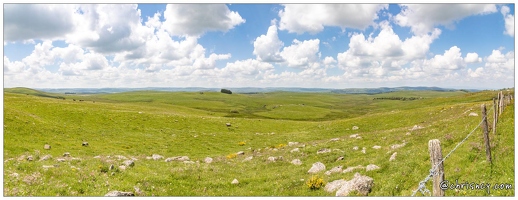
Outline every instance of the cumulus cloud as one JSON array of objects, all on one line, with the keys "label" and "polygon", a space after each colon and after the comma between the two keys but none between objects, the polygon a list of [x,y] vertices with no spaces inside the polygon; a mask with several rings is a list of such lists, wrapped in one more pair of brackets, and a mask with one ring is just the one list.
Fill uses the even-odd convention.
[{"label": "cumulus cloud", "polygon": [[319,56],[317,55],[319,51],[319,46],[320,40],[316,39],[301,41],[294,39],[292,45],[283,48],[281,55],[284,59],[287,66],[292,67],[299,67],[306,68],[310,64],[314,62],[318,62]]},{"label": "cumulus cloud", "polygon": [[424,60],[422,65],[426,72],[427,71],[433,72],[437,73],[442,72],[445,70],[458,70],[463,68],[466,67],[464,60],[461,55],[461,49],[456,46],[454,46],[447,50],[445,51],[443,55],[436,55],[432,58],[428,60]]},{"label": "cumulus cloud", "polygon": [[272,25],[268,29],[266,35],[262,35],[256,38],[253,44],[254,48],[253,54],[256,55],[256,59],[261,61],[270,62],[279,62],[283,61],[279,51],[285,44],[278,38],[278,34],[277,30],[276,21],[272,21]]},{"label": "cumulus cloud", "polygon": [[338,66],[352,76],[367,75],[371,73],[382,75],[386,74],[390,71],[398,70],[404,65],[417,59],[424,59],[429,50],[430,45],[441,33],[440,29],[435,29],[432,33],[418,36],[413,36],[402,41],[397,34],[396,35],[388,22],[380,22],[380,33],[374,38],[371,34],[367,37],[361,33],[356,33],[351,36],[348,50],[337,55]]},{"label": "cumulus cloud", "polygon": [[468,53],[465,58],[465,62],[468,63],[478,63],[482,62],[482,58],[479,58],[479,57],[477,53]]},{"label": "cumulus cloud", "polygon": [[348,28],[354,28],[363,30],[372,24],[374,20],[378,19],[377,12],[384,9],[388,9],[388,5],[368,4],[285,4],[283,10],[280,10],[278,14],[280,19],[279,29],[300,34],[307,32],[315,34],[323,30],[325,26],[335,26],[343,29]]},{"label": "cumulus cloud", "polygon": [[74,22],[72,18],[73,12],[73,5],[53,4],[4,4],[4,39],[7,41],[21,41],[35,39],[62,39],[65,35],[74,31]]},{"label": "cumulus cloud", "polygon": [[236,11],[230,11],[228,7],[224,4],[168,4],[164,13],[165,22],[162,25],[166,31],[172,35],[185,36],[185,35],[194,36],[198,36],[208,31],[221,31],[225,32],[246,21]]},{"label": "cumulus cloud", "polygon": [[399,25],[405,27],[410,27],[413,33],[419,35],[428,33],[434,30],[434,26],[441,25],[452,28],[455,22],[472,15],[483,15],[497,12],[497,7],[493,4],[401,4],[401,12],[392,18]]},{"label": "cumulus cloud", "polygon": [[74,18],[76,31],[74,33],[67,36],[67,43],[77,44],[83,47],[89,48],[97,52],[108,54],[133,50],[145,44],[145,40],[139,34],[139,28],[141,27],[140,18],[140,11],[135,4],[81,4],[73,18]]},{"label": "cumulus cloud", "polygon": [[505,24],[505,29],[504,34],[514,37],[514,15],[510,14],[510,8],[507,6],[502,6],[501,8],[501,12],[504,18]]}]

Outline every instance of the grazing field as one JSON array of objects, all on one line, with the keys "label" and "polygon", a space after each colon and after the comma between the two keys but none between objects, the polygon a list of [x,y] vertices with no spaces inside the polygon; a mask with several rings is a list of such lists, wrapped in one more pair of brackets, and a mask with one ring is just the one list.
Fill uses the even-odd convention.
[{"label": "grazing field", "polygon": [[[368,196],[409,196],[431,169],[428,151],[428,140],[440,139],[443,157],[468,135],[481,121],[480,105],[485,103],[490,109],[498,91],[467,92],[403,91],[372,95],[362,94],[306,93],[282,92],[251,94],[226,94],[214,92],[170,92],[142,91],[110,94],[72,95],[46,93],[25,88],[4,89],[4,161],[3,166],[4,196],[102,196],[113,190],[134,192],[136,196],[336,196],[322,189],[309,189],[306,183],[313,175],[307,172],[315,162],[322,162],[327,169],[316,174],[326,183],[340,179],[350,180],[356,172],[373,178],[374,185]],[[444,161],[445,180],[462,182],[515,184],[514,99],[500,116],[496,134],[490,134],[493,159],[492,165],[486,161],[482,130],[478,129]],[[510,190],[481,190],[446,190],[446,196],[515,196],[513,184]],[[343,168],[376,164],[380,169],[369,171],[359,168],[347,173],[340,172],[326,175],[326,171],[338,166]],[[418,97],[409,101],[377,99],[392,97]],[[168,157],[187,156],[189,160],[165,162]],[[134,160],[134,167],[119,168],[126,160]],[[291,164],[292,159],[300,159],[301,165]],[[398,155],[394,161],[388,160],[395,151]],[[279,157],[283,160],[270,161],[268,157]],[[491,125],[493,118],[491,109],[488,119]],[[52,149],[44,150],[44,144],[49,144]],[[324,149],[330,149],[328,153],[316,153]],[[211,163],[204,162],[207,157],[213,158]],[[236,178],[240,184],[230,184]],[[64,152],[70,153],[70,157],[63,157]],[[433,190],[429,181],[426,188]],[[47,160],[42,159],[47,155],[52,157]],[[34,161],[26,160],[31,155]],[[468,116],[474,112],[479,116]],[[515,94],[513,90],[505,93]],[[156,159],[150,159],[154,153]]]}]

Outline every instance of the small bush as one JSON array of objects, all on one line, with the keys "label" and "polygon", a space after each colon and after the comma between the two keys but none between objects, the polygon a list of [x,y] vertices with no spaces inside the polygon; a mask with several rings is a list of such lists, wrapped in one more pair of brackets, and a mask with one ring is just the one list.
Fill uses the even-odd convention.
[{"label": "small bush", "polygon": [[100,165],[98,166],[101,173],[107,173],[109,171],[109,167],[105,165]]},{"label": "small bush", "polygon": [[227,89],[221,89],[221,93],[231,94],[233,93],[229,90]]},{"label": "small bush", "polygon": [[246,145],[246,142],[242,141],[238,143],[239,146],[243,146]]},{"label": "small bush", "polygon": [[317,176],[312,176],[306,183],[306,184],[309,189],[316,190],[321,188],[324,184],[324,180],[321,178]]},{"label": "small bush", "polygon": [[233,153],[226,156],[227,159],[232,159],[237,157],[237,154],[235,153]]}]

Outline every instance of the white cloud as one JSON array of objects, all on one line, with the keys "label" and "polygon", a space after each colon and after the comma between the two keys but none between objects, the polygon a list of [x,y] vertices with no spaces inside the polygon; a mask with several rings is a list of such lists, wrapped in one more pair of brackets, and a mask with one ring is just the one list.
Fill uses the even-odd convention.
[{"label": "white cloud", "polygon": [[377,12],[384,9],[388,9],[388,5],[368,4],[285,4],[284,9],[279,11],[280,22],[279,29],[300,34],[306,32],[315,34],[323,30],[325,26],[332,26],[341,27],[342,29],[349,28],[359,29],[363,30],[372,24],[374,20],[378,19]]},{"label": "white cloud", "polygon": [[486,58],[488,59],[486,59],[488,63],[503,63],[507,61],[507,56],[503,54],[502,54],[500,50],[493,50],[491,55]]},{"label": "white cloud", "polygon": [[208,31],[221,31],[225,32],[246,21],[236,11],[230,11],[228,7],[224,4],[168,4],[164,13],[165,22],[162,25],[166,31],[172,35],[185,36],[199,36]]},{"label": "white cloud", "polygon": [[55,55],[52,50],[53,46],[51,41],[47,40],[42,43],[39,43],[35,45],[34,49],[30,55],[22,59],[22,62],[26,63],[29,66],[39,67],[46,66],[53,64],[56,56]]},{"label": "white cloud", "polygon": [[34,39],[61,39],[68,33],[70,33],[74,30],[72,17],[73,13],[73,5],[53,4],[4,4],[4,39],[7,41],[20,41]]},{"label": "white cloud", "polygon": [[226,77],[254,77],[260,74],[264,74],[269,71],[271,71],[275,68],[269,63],[263,62],[253,59],[246,59],[248,60],[244,60],[236,61],[232,63],[228,63],[225,67],[221,69],[216,71],[216,73],[221,73],[221,76]]},{"label": "white cloud", "polygon": [[328,56],[324,58],[323,63],[326,65],[330,65],[334,63],[338,63],[337,62],[333,57]]},{"label": "white cloud", "polygon": [[476,78],[483,77],[485,73],[483,68],[481,67],[480,67],[473,70],[470,68],[469,67],[467,74],[468,72],[469,77],[474,78]]},{"label": "white cloud", "polygon": [[22,72],[25,68],[26,66],[24,62],[18,61],[11,62],[7,56],[4,56],[4,73],[5,75],[16,74]]},{"label": "white cloud", "polygon": [[278,37],[276,22],[272,20],[272,25],[268,29],[266,35],[262,35],[256,38],[253,44],[254,48],[253,54],[256,55],[256,59],[260,61],[271,62],[279,62],[283,61],[279,51],[283,46],[284,44]]},{"label": "white cloud", "polygon": [[314,62],[318,62],[319,56],[317,55],[319,51],[319,46],[320,40],[316,39],[301,41],[294,39],[292,45],[283,48],[281,55],[284,59],[287,66],[292,67],[298,67],[307,68],[309,64]]},{"label": "white cloud", "polygon": [[76,30],[75,32],[67,35],[67,43],[72,43],[84,47],[89,48],[97,52],[108,54],[133,50],[145,44],[145,40],[140,34],[139,28],[142,26],[140,20],[140,11],[135,4],[82,4],[77,8],[78,12],[73,16]]},{"label": "white cloud", "polygon": [[432,58],[429,60],[424,60],[422,64],[425,71],[428,71],[434,73],[443,73],[446,69],[446,71],[453,70],[458,70],[464,68],[466,65],[463,58],[462,58],[460,50],[457,46],[453,46],[442,55],[436,55]]},{"label": "white cloud", "polygon": [[477,53],[468,53],[465,58],[465,62],[468,63],[478,63],[482,62],[482,58],[479,58],[479,57]]},{"label": "white cloud", "polygon": [[[208,58],[202,58],[204,57],[199,58],[194,61],[193,66],[198,69],[211,69],[215,68],[215,64],[216,60],[222,60],[229,59],[231,56],[231,54],[226,54],[220,55],[212,53]],[[203,54],[202,56],[204,56]]]},{"label": "white cloud", "polygon": [[398,25],[406,27],[411,27],[412,32],[417,35],[427,34],[433,30],[436,25],[441,25],[452,28],[455,22],[472,15],[483,15],[497,12],[497,7],[493,4],[404,4],[400,6],[402,11],[393,18]]},{"label": "white cloud", "polygon": [[429,50],[430,45],[441,33],[440,29],[435,29],[434,33],[416,36],[415,35],[402,41],[397,34],[395,34],[388,22],[381,22],[379,27],[381,28],[380,33],[373,39],[372,34],[367,37],[362,34],[355,33],[351,36],[348,50],[342,53],[338,53],[337,58],[339,67],[347,72],[351,76],[367,76],[371,74],[383,75],[395,70],[399,70],[404,65],[417,59],[424,59]]},{"label": "white cloud", "polygon": [[512,37],[514,37],[514,15],[510,14],[510,10],[508,6],[502,6],[501,8],[501,12],[504,18],[505,22],[505,29],[504,34],[506,34]]}]

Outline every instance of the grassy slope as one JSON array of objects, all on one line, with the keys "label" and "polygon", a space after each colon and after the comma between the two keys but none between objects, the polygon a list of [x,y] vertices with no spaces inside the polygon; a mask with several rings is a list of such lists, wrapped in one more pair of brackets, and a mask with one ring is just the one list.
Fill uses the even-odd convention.
[{"label": "grassy slope", "polygon": [[[322,161],[328,169],[340,165],[344,167],[373,164],[380,166],[380,170],[366,172],[360,169],[356,171],[374,178],[375,184],[370,196],[409,196],[429,170],[428,140],[436,138],[441,140],[444,156],[480,122],[480,117],[468,117],[469,112],[479,113],[481,103],[488,103],[494,92],[467,93],[431,92],[398,92],[375,95],[339,95],[333,94],[279,93],[244,95],[229,95],[218,93],[177,93],[144,91],[104,95],[67,96],[67,100],[52,99],[6,92],[4,96],[4,188],[4,196],[56,196],[100,196],[111,190],[133,191],[135,185],[147,195],[174,196],[334,196],[321,190],[312,191],[306,188],[303,181],[312,177],[306,173],[313,162]],[[480,128],[445,161],[446,180],[514,183],[514,108],[510,105],[501,117],[497,135],[491,136],[494,159],[493,167],[486,163]],[[137,158],[136,166],[128,170],[104,173],[99,170],[112,164],[119,165],[122,161],[115,159],[94,159],[96,155],[120,155]],[[146,160],[145,157],[155,153],[168,157],[186,155],[195,161],[201,161],[207,156],[213,157],[216,162],[193,164]],[[60,167],[44,170],[41,165],[52,165],[65,151],[83,160],[58,163]],[[290,140],[307,144],[299,153],[288,153],[293,147],[281,147],[276,152],[264,148],[287,144]],[[41,162],[15,161],[22,155],[42,156],[49,153],[55,159]],[[447,191],[447,196],[487,196],[483,191]],[[406,97],[422,96],[426,99],[411,101],[371,100],[375,97],[393,97]],[[354,173],[326,175],[321,174],[327,182],[341,178],[350,179]],[[283,162],[270,163],[266,161],[268,156],[284,156]],[[514,189],[490,193],[499,196],[514,196]],[[244,150],[246,155],[229,160],[224,156]],[[316,155],[316,151],[322,148],[333,149],[332,153]],[[352,150],[352,146],[367,147],[367,154]],[[394,151],[398,152],[397,161],[389,163],[388,159]],[[294,158],[302,159],[303,165],[296,166],[289,163]],[[405,147],[391,151],[390,145],[405,143]],[[363,137],[359,140],[348,137],[355,132]],[[52,150],[47,151],[42,148],[45,143],[52,144]],[[245,156],[255,155],[252,161],[242,162]],[[409,132],[415,124],[426,128]],[[90,142],[90,148],[80,145],[83,140]],[[229,184],[235,178],[239,179],[240,185]],[[71,98],[84,99],[84,102],[73,102]],[[230,129],[223,125],[229,121],[233,125]],[[246,146],[238,146],[239,141],[246,141]],[[329,142],[330,138],[341,138],[336,142]],[[383,146],[379,150],[371,149],[375,145]],[[359,126],[360,130],[352,130],[351,126]],[[341,161],[334,161],[340,156],[346,157]],[[240,113],[229,113],[236,108]],[[10,175],[18,172],[19,178]]]}]

